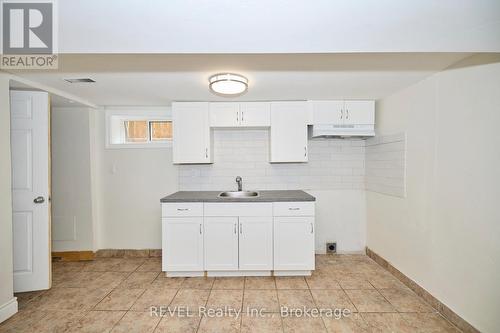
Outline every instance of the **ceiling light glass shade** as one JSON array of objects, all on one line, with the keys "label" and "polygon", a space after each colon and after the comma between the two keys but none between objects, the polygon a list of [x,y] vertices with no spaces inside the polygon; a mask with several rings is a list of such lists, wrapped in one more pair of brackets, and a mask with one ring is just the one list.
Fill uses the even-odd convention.
[{"label": "ceiling light glass shade", "polygon": [[213,75],[209,79],[209,86],[212,91],[217,94],[230,96],[231,95],[238,95],[246,91],[248,87],[248,79],[241,75],[229,73],[221,73]]}]

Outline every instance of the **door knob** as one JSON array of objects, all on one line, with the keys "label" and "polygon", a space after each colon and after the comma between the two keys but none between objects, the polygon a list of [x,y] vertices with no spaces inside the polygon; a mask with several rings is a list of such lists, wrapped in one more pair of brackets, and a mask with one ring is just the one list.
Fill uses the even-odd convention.
[{"label": "door knob", "polygon": [[40,197],[37,197],[32,201],[36,204],[40,204],[45,202],[45,200],[43,196],[38,196]]}]

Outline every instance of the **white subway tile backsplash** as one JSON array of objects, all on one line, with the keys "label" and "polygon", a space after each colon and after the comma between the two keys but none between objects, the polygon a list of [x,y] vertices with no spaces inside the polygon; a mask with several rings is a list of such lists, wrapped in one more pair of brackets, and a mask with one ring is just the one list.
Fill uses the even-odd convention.
[{"label": "white subway tile backsplash", "polygon": [[364,179],[365,149],[363,140],[321,139],[310,140],[308,149],[309,153],[309,163],[295,163],[269,164],[269,130],[238,130],[214,130],[214,157],[215,163],[211,165],[180,165],[179,180],[179,190],[224,190],[236,188],[235,177],[239,175],[243,178],[244,189],[364,189]]},{"label": "white subway tile backsplash", "polygon": [[269,164],[269,132],[265,130],[238,130],[214,130],[214,165],[179,165],[179,190],[225,190],[236,189],[235,176],[242,176],[245,189],[289,189],[322,190],[365,189],[395,196],[405,196],[405,133],[395,135],[374,137],[368,140],[350,139],[315,139],[308,142],[309,163],[293,163]]},{"label": "white subway tile backsplash", "polygon": [[371,138],[366,141],[365,154],[366,158],[365,179],[365,186],[366,190],[401,197],[405,197],[406,193],[405,168],[406,168],[406,136],[404,132],[392,135],[381,135]]}]

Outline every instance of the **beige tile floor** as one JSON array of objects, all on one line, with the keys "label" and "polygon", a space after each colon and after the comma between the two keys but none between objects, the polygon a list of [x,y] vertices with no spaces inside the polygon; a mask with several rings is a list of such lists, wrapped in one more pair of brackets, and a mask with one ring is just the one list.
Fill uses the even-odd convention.
[{"label": "beige tile floor", "polygon": [[[47,291],[17,294],[20,308],[19,313],[0,325],[0,332],[177,332],[181,333],[198,332],[423,332],[460,332],[437,312],[368,257],[361,255],[340,255],[332,256],[320,255],[315,258],[317,268],[311,277],[190,278],[166,278],[161,272],[160,258],[141,259],[131,258],[98,259],[91,262],[53,263],[53,287]],[[300,317],[281,315],[279,309],[284,306],[294,308],[321,309],[348,309],[353,313],[341,319],[325,315],[321,317]],[[214,310],[226,307],[237,310],[250,308],[262,310],[261,316],[246,314],[218,317],[198,316],[197,311],[199,306]],[[150,306],[164,306],[177,311],[160,316],[151,316]],[[188,313],[183,307],[190,307]]]}]

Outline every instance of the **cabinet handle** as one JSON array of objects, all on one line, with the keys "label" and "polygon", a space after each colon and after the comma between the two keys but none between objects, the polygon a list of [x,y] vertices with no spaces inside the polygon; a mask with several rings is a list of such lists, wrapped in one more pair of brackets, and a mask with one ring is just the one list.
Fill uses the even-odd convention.
[{"label": "cabinet handle", "polygon": [[307,157],[307,146],[305,146],[304,149],[304,157]]},{"label": "cabinet handle", "polygon": [[313,234],[314,230],[313,223],[311,223],[311,234]]},{"label": "cabinet handle", "polygon": [[343,109],[341,109],[341,115],[340,119],[343,119]]},{"label": "cabinet handle", "polygon": [[208,157],[208,148],[206,148],[205,155],[207,159]]},{"label": "cabinet handle", "polygon": [[199,228],[199,232],[201,236],[202,233],[202,224],[200,223]]},{"label": "cabinet handle", "polygon": [[289,210],[294,211],[300,210],[300,208],[296,207],[298,208],[294,208],[290,207]]},{"label": "cabinet handle", "polygon": [[239,111],[237,111],[237,118],[236,116],[237,120],[237,123],[239,123]]},{"label": "cabinet handle", "polygon": [[240,222],[239,227],[240,234],[242,234],[242,222],[241,224]]},{"label": "cabinet handle", "polygon": [[191,209],[187,208],[177,208],[177,211],[188,211]]},{"label": "cabinet handle", "polygon": [[241,111],[241,121],[244,122],[244,113],[245,112]]},{"label": "cabinet handle", "polygon": [[236,222],[234,225],[234,234],[237,234],[236,227]]},{"label": "cabinet handle", "polygon": [[346,119],[349,119],[349,111],[350,110],[346,109]]}]

